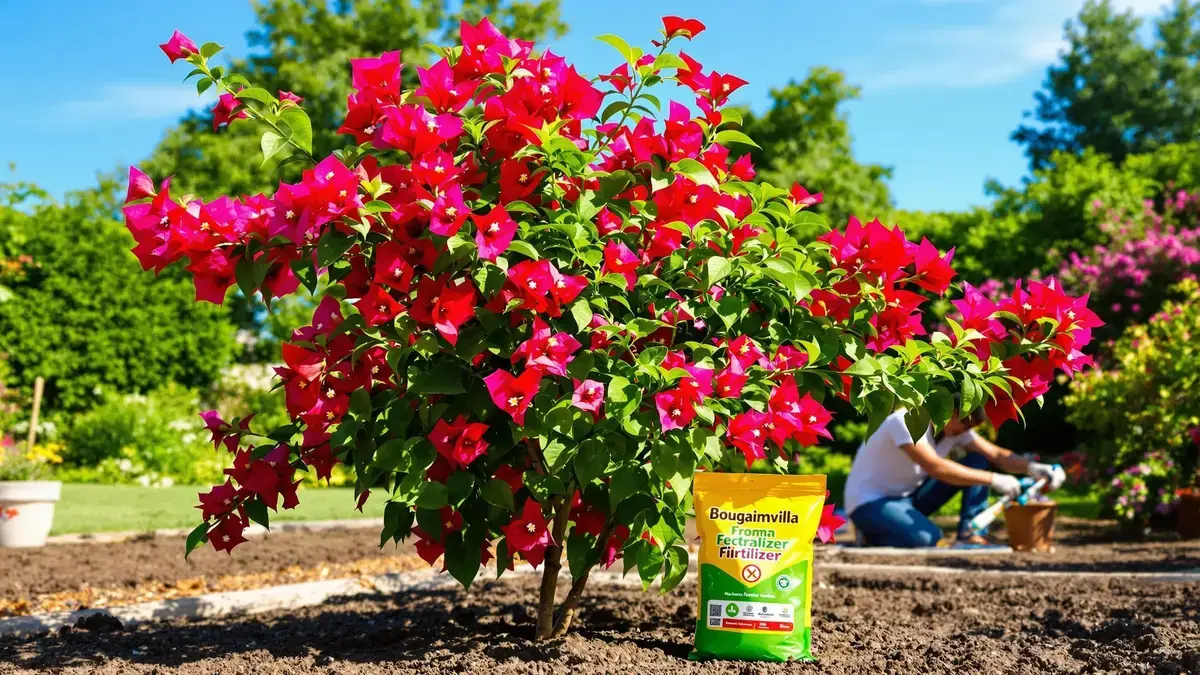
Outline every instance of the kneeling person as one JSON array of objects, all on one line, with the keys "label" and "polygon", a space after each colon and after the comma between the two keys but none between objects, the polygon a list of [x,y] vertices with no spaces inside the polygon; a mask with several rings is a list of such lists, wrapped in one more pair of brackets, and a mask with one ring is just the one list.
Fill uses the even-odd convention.
[{"label": "kneeling person", "polygon": [[[961,419],[956,413],[945,426],[942,434],[936,437],[931,427],[920,439],[913,440],[905,421],[906,411],[902,409],[890,414],[857,451],[846,486],[845,505],[848,515],[868,546],[927,547],[936,545],[944,533],[928,518],[961,490],[962,500],[957,535],[958,542],[987,543],[985,538],[971,532],[968,523],[975,516],[987,508],[989,487],[1001,495],[1016,496],[1021,492],[1020,481],[1008,473],[1047,479],[1047,490],[1058,489],[1066,479],[1060,467],[1029,461],[982,438],[972,429],[984,421],[981,409]],[[949,459],[950,452],[961,447],[969,452],[961,462]],[[1004,473],[991,471],[993,466]]]}]

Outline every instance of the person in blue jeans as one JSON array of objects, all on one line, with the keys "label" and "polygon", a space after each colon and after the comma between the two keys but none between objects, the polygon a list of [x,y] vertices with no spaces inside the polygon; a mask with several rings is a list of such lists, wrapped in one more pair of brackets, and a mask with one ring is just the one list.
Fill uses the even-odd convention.
[{"label": "person in blue jeans", "polygon": [[[1047,479],[1048,490],[1058,489],[1066,479],[1062,468],[1028,460],[990,442],[975,433],[974,427],[983,422],[982,411],[978,410],[964,418],[954,415],[938,437],[930,427],[921,438],[913,440],[905,421],[906,410],[900,409],[888,416],[874,433],[859,447],[845,489],[845,508],[866,545],[916,548],[936,546],[944,532],[928,517],[961,491],[962,497],[957,534],[957,542],[973,544],[989,543],[985,536],[971,532],[967,524],[973,517],[987,508],[989,488],[1002,495],[1017,496],[1021,491],[1020,481],[1009,473]],[[950,453],[959,448],[968,451],[960,462],[949,459]]]}]

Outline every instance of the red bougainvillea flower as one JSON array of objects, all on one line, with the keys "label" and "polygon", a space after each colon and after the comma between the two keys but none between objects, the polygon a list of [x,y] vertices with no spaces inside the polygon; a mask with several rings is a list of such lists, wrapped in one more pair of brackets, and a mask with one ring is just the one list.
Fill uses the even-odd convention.
[{"label": "red bougainvillea flower", "polygon": [[736,372],[730,368],[725,368],[716,375],[716,384],[715,391],[718,396],[724,398],[735,398],[741,395],[742,389],[748,380],[748,376],[743,373]]},{"label": "red bougainvillea flower", "polygon": [[574,392],[572,398],[572,405],[579,409],[593,414],[594,419],[600,419],[605,396],[605,386],[600,382],[588,379],[582,381],[574,380]]},{"label": "red bougainvillea flower", "polygon": [[494,261],[507,250],[517,232],[517,225],[502,206],[496,205],[485,215],[472,214],[471,218],[477,228],[475,238],[479,256],[483,260]]},{"label": "red bougainvillea flower", "polygon": [[814,206],[823,202],[823,193],[810,194],[808,190],[797,182],[791,189],[790,194],[791,200],[800,207]]},{"label": "red bougainvillea flower", "polygon": [[542,512],[541,505],[532,498],[527,498],[519,515],[515,516],[509,524],[501,528],[505,535],[510,551],[520,552],[527,561],[536,568],[544,558],[545,549],[552,543],[547,521]]},{"label": "red bougainvillea flower", "polygon": [[457,183],[445,186],[434,201],[430,218],[430,231],[436,234],[444,236],[452,236],[457,233],[470,214],[464,202],[461,188]]},{"label": "red bougainvillea flower", "polygon": [[237,490],[233,485],[231,480],[227,480],[223,485],[214,486],[210,491],[199,495],[200,503],[196,508],[201,510],[203,519],[207,521],[232,511],[236,505],[237,495]]},{"label": "red bougainvillea flower", "polygon": [[211,439],[216,450],[223,442],[229,452],[236,452],[239,436],[234,428],[222,419],[216,410],[209,410],[198,413],[204,422],[206,428],[211,434]]},{"label": "red bougainvillea flower", "polygon": [[697,36],[707,28],[703,23],[696,19],[686,19],[676,16],[663,16],[662,20],[664,27],[664,34],[667,39],[675,37],[684,37],[689,40]]},{"label": "red bougainvillea flower", "polygon": [[169,40],[165,43],[159,45],[161,50],[167,55],[171,63],[199,52],[197,45],[189,38],[178,30],[175,30]]},{"label": "red bougainvillea flower", "polygon": [[[823,543],[828,543],[835,542],[835,533],[847,520],[843,517],[834,514],[835,504],[827,503],[824,507],[818,527],[817,534]],[[826,496],[828,499],[828,491]]]},{"label": "red bougainvillea flower", "polygon": [[623,243],[613,240],[609,240],[604,249],[603,258],[602,274],[618,274],[624,278],[627,290],[631,290],[637,285],[637,275],[636,271],[640,262],[638,256]]},{"label": "red bougainvillea flower", "polygon": [[754,340],[743,334],[728,344],[728,352],[732,367],[736,373],[744,373],[751,365],[759,365],[766,362],[765,356]]},{"label": "red bougainvillea flower", "polygon": [[481,439],[488,429],[487,424],[477,423],[468,423],[465,415],[461,415],[451,423],[439,419],[428,437],[439,454],[445,458],[455,467],[469,465],[486,451],[489,444]]},{"label": "red bougainvillea flower", "polygon": [[404,292],[409,290],[414,273],[413,267],[406,258],[406,246],[403,242],[395,241],[389,241],[381,244],[376,248],[376,262],[374,280],[377,284],[385,285],[398,291]]},{"label": "red bougainvillea flower", "polygon": [[245,520],[235,515],[229,514],[219,520],[215,526],[208,531],[208,538],[215,550],[230,553],[238,545],[248,540],[242,535],[248,524]]},{"label": "red bougainvillea flower", "polygon": [[503,464],[494,471],[493,477],[507,482],[514,495],[524,487],[523,474],[512,466],[508,464]]},{"label": "red bougainvillea flower", "polygon": [[401,84],[401,72],[402,64],[400,51],[384,52],[379,57],[361,58],[350,59],[352,71],[352,84],[357,91],[378,90],[393,92],[398,96]]},{"label": "red bougainvillea flower", "polygon": [[356,305],[360,313],[369,325],[378,325],[392,321],[403,309],[402,305],[392,297],[385,287],[379,284],[372,284],[366,295],[361,298]]},{"label": "red bougainvillea flower", "polygon": [[519,345],[512,358],[514,365],[524,358],[527,368],[539,369],[546,373],[565,377],[567,365],[571,362],[573,353],[582,346],[574,337],[567,333],[552,334],[549,326],[539,318],[535,317],[532,324],[533,332],[532,337]]},{"label": "red bougainvillea flower", "polygon": [[218,101],[211,110],[213,118],[213,127],[214,131],[218,130],[221,126],[230,124],[234,119],[245,119],[248,115],[244,108],[240,109],[241,105],[238,99],[232,93],[223,93],[219,96]]},{"label": "red bougainvillea flower", "polygon": [[682,388],[661,392],[655,395],[655,403],[661,426],[664,432],[674,429],[686,428],[696,416],[695,399]]},{"label": "red bougainvillea flower", "polygon": [[944,256],[940,256],[938,249],[924,237],[914,253],[917,276],[915,283],[923,289],[939,295],[943,294],[948,288],[955,274],[950,264],[954,254],[954,248],[950,249]]},{"label": "red bougainvillea flower", "polygon": [[484,378],[485,384],[492,400],[498,408],[510,414],[515,422],[519,425],[524,425],[524,417],[527,410],[538,390],[543,376],[541,371],[534,369],[527,369],[520,376],[516,377],[505,371],[499,370]]},{"label": "red bougainvillea flower", "polygon": [[727,434],[732,444],[745,455],[747,464],[766,457],[765,446],[768,436],[765,426],[768,421],[768,414],[751,410],[731,417]]},{"label": "red bougainvillea flower", "polygon": [[459,278],[446,283],[433,305],[432,313],[435,329],[452,345],[457,343],[458,329],[469,320],[474,317],[477,304],[477,294],[470,280],[463,278]]},{"label": "red bougainvillea flower", "polygon": [[278,93],[278,97],[281,102],[286,101],[298,104],[302,103],[304,99],[301,97],[289,91],[279,90]]}]

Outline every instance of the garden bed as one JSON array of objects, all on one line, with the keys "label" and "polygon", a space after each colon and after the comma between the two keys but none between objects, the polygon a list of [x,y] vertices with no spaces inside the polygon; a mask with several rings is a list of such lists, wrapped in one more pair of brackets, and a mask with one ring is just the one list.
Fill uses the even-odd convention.
[{"label": "garden bed", "polygon": [[234,619],[162,622],[126,628],[95,621],[93,630],[74,628],[32,640],[0,639],[0,674],[46,669],[69,673],[159,672],[165,667],[181,673],[309,672],[366,673],[545,672],[731,673],[776,672],[837,673],[876,672],[1073,673],[1077,672],[1180,673],[1200,670],[1200,623],[1195,604],[1200,584],[1160,584],[1117,579],[1101,581],[968,575],[943,576],[888,572],[829,572],[817,567],[813,600],[815,664],[780,665],[688,662],[695,618],[696,586],[690,580],[670,594],[643,593],[635,586],[598,583],[584,603],[578,630],[563,640],[540,646],[530,642],[537,581],[531,576],[481,583],[472,591],[420,591],[331,602],[321,606]]}]

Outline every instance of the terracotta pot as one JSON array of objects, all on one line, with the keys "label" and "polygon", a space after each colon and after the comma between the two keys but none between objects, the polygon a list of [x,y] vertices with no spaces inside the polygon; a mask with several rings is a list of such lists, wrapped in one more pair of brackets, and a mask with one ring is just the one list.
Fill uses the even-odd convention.
[{"label": "terracotta pot", "polygon": [[44,546],[52,525],[55,506],[61,495],[61,483],[56,481],[17,481],[13,482],[0,482],[0,548],[37,547]]},{"label": "terracotta pot", "polygon": [[1024,505],[1013,505],[1004,511],[1005,523],[1010,545],[1015,551],[1050,551],[1053,541],[1054,520],[1058,504],[1051,502],[1036,502]]},{"label": "terracotta pot", "polygon": [[1200,538],[1200,491],[1193,490],[1181,494],[1176,509],[1176,529],[1183,538],[1191,539]]}]

